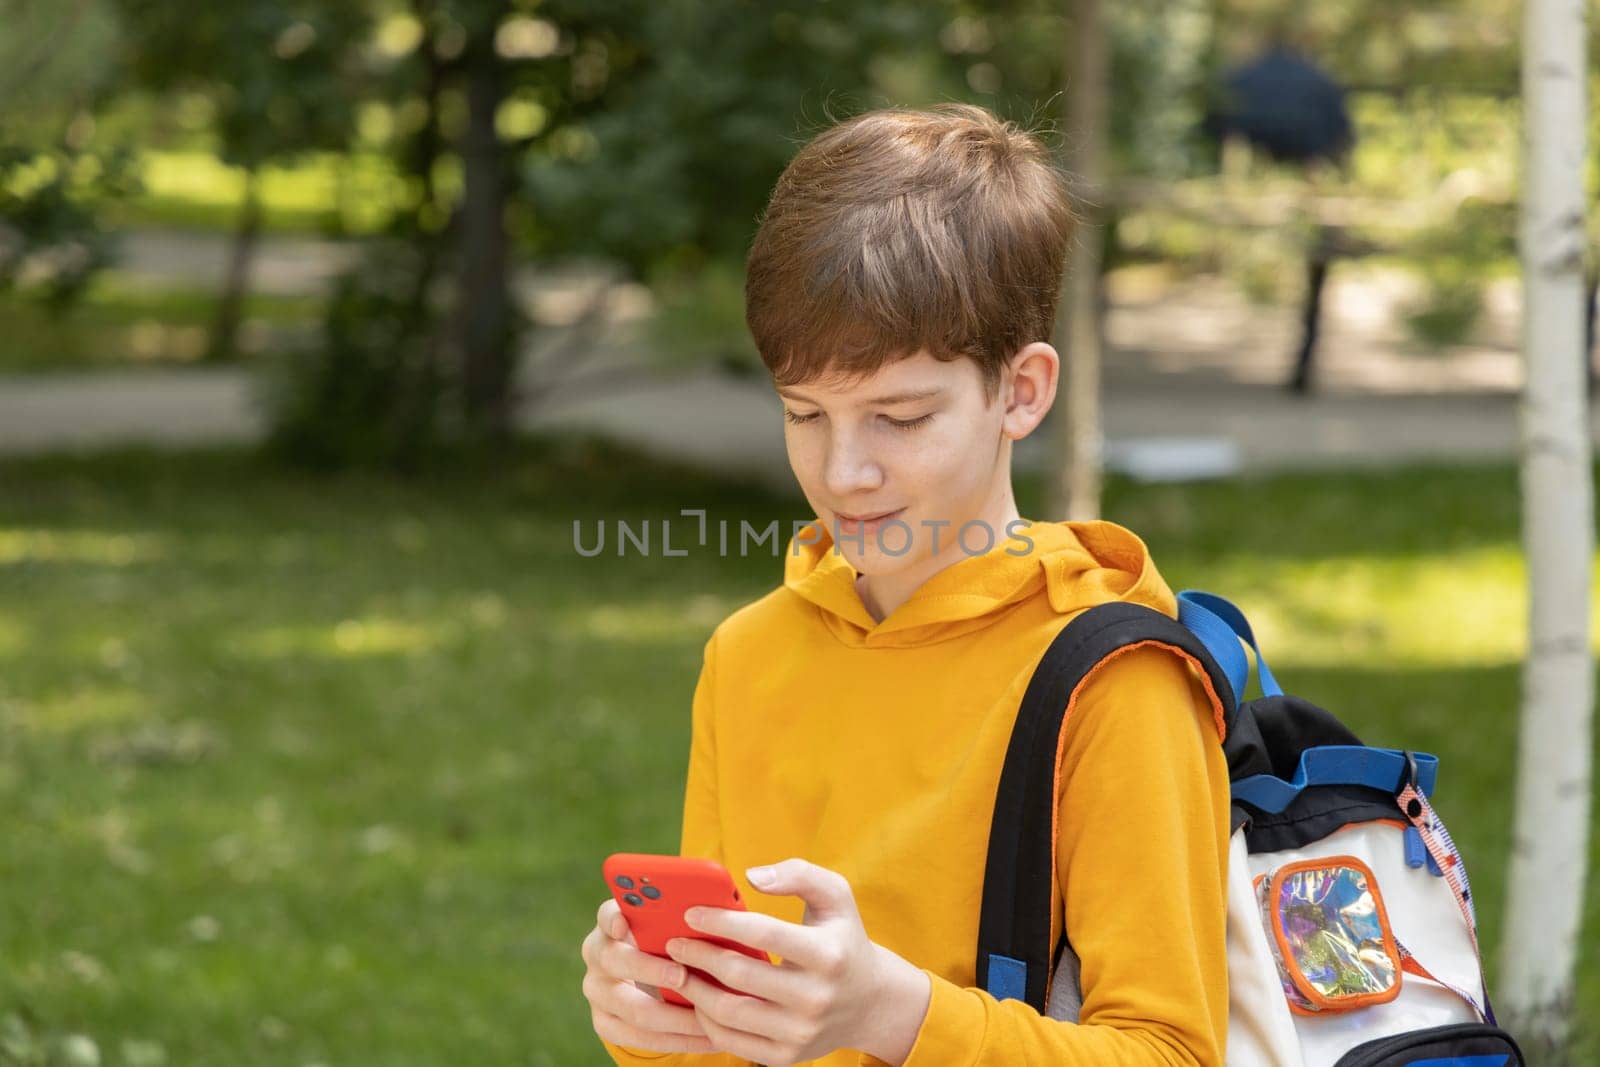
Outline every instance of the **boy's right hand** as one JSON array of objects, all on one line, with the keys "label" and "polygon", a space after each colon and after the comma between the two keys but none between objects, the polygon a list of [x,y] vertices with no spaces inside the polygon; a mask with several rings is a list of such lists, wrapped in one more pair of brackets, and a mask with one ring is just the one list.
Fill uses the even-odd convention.
[{"label": "boy's right hand", "polygon": [[[582,943],[582,957],[588,967],[581,986],[591,1008],[592,1024],[598,1036],[617,1045],[646,1051],[700,1053],[717,1052],[698,1023],[694,1010],[669,1003],[652,994],[655,987],[679,987],[686,978],[683,965],[638,950],[617,901],[608,897],[598,910],[596,926]],[[635,983],[652,988],[650,993]]]}]

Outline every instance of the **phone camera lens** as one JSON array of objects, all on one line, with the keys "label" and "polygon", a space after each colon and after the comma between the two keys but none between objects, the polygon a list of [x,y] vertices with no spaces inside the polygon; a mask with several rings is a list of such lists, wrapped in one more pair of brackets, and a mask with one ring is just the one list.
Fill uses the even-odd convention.
[{"label": "phone camera lens", "polygon": [[634,881],[629,876],[616,876],[615,881],[616,885],[624,889],[633,889],[635,885]]},{"label": "phone camera lens", "polygon": [[644,896],[652,900],[659,900],[662,894],[660,890],[654,886],[644,886],[641,891]]},{"label": "phone camera lens", "polygon": [[629,904],[635,906],[643,906],[644,902],[638,895],[630,892],[624,895],[624,900]]}]

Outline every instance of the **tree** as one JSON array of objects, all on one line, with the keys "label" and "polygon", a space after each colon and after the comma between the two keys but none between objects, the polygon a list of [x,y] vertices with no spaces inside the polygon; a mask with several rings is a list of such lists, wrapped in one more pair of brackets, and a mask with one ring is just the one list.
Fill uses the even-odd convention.
[{"label": "tree", "polygon": [[223,5],[185,0],[116,0],[126,29],[125,64],[130,85],[161,94],[196,92],[210,102],[219,158],[245,171],[245,185],[208,344],[208,358],[223,359],[234,352],[255,247],[263,221],[260,194],[261,171],[266,165],[317,150],[341,151],[349,146],[361,71],[359,50],[371,27],[365,5],[325,0],[247,0]]},{"label": "tree", "polygon": [[1527,0],[1522,71],[1525,120],[1521,251],[1524,281],[1523,344],[1528,374],[1522,410],[1523,536],[1529,571],[1530,631],[1523,681],[1515,824],[1509,881],[1501,1003],[1515,1031],[1529,1038],[1533,1062],[1544,1062],[1565,1039],[1570,1020],[1588,849],[1594,682],[1589,626],[1594,514],[1586,383],[1584,247],[1585,79],[1585,0]]},{"label": "tree", "polygon": [[120,30],[114,11],[100,0],[75,0],[68,4],[0,0],[0,21],[7,29],[0,37],[0,291],[25,283],[44,291],[54,308],[63,309],[82,293],[96,271],[110,259],[112,238],[98,222],[100,206],[130,195],[136,185],[127,148],[95,142],[95,111],[110,85],[107,72]]},{"label": "tree", "polygon": [[1077,184],[1080,222],[1069,256],[1064,284],[1057,346],[1064,357],[1065,418],[1059,420],[1060,462],[1053,513],[1075,521],[1099,518],[1102,474],[1101,375],[1103,333],[1099,295],[1103,263],[1101,233],[1106,185],[1108,71],[1109,59],[1099,0],[1075,0],[1070,44],[1072,81],[1067,96],[1067,128],[1075,147],[1066,160]]}]

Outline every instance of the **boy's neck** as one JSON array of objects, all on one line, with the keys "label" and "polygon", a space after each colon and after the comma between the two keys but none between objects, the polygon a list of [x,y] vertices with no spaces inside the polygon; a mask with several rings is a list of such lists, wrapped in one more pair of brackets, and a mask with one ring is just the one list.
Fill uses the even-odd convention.
[{"label": "boy's neck", "polygon": [[[970,557],[955,544],[941,543],[940,552],[903,572],[878,576],[858,575],[855,584],[858,595],[875,622],[880,622],[913,596],[918,588],[947,567]],[[1009,481],[1005,484],[1003,494],[985,514],[977,517],[986,522],[995,533],[996,546],[1004,543],[1010,523],[1020,518]]]}]

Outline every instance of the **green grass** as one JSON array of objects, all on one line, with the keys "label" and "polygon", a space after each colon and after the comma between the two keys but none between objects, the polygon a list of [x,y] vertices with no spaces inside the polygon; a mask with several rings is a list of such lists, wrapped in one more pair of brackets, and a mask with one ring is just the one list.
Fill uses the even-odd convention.
[{"label": "green grass", "polygon": [[[78,301],[63,309],[54,309],[32,292],[0,293],[0,335],[7,340],[0,348],[0,373],[173,366],[189,365],[204,358],[218,293],[196,289],[155,289],[134,284],[126,275],[111,270],[96,277]],[[313,325],[320,314],[321,302],[318,297],[257,294],[245,296],[240,344],[248,353],[255,341],[250,330]]]},{"label": "green grass", "polygon": [[[387,157],[374,153],[308,153],[291,162],[263,168],[260,193],[265,232],[287,234],[341,233],[351,235],[374,233],[384,228],[405,197],[404,183]],[[110,213],[110,222],[121,227],[159,226],[229,232],[235,227],[245,191],[245,171],[227,165],[207,150],[148,150],[140,156],[141,193]]]},{"label": "green grass", "polygon": [[[581,443],[525,444],[487,471],[450,470],[405,483],[367,476],[317,478],[277,471],[241,454],[119,455],[0,462],[0,823],[9,831],[0,862],[0,1048],[53,1050],[64,1063],[70,1034],[95,1041],[104,1063],[576,1064],[600,1061],[580,992],[578,947],[602,895],[598,864],[610,850],[671,850],[676,843],[689,702],[701,645],[718,619],[779,581],[778,560],[574,555],[572,520],[674,518],[682,507],[755,522],[803,516],[801,503]],[[1436,751],[1442,758],[1440,805],[1470,863],[1488,945],[1497,941],[1509,831],[1522,610],[1514,480],[1509,469],[1474,469],[1299,477],[1176,488],[1112,484],[1107,513],[1145,535],[1173,586],[1202,585],[1234,594],[1259,621],[1276,670],[1290,688],[1336,709],[1369,741]],[[1600,1006],[1600,952],[1583,954],[1581,1004]],[[1600,929],[1600,889],[1588,894],[1589,929]]]}]

